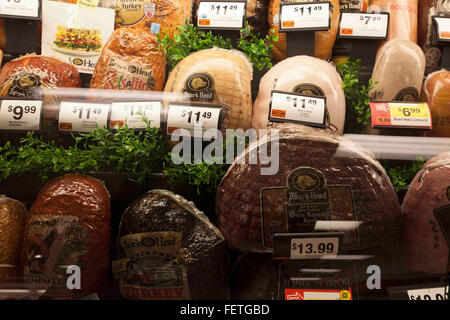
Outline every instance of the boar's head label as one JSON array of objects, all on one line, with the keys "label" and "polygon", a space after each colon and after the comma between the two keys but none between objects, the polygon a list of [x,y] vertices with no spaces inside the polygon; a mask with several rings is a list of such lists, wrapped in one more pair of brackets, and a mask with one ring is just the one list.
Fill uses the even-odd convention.
[{"label": "boar's head label", "polygon": [[39,94],[38,91],[42,84],[41,78],[37,74],[29,72],[23,72],[16,74],[8,90],[8,96],[31,98],[38,97]]},{"label": "boar's head label", "polygon": [[419,95],[418,91],[416,88],[412,87],[408,87],[399,91],[396,95],[394,99],[394,101],[418,101]]},{"label": "boar's head label", "polygon": [[212,76],[206,73],[196,73],[191,75],[190,75],[186,81],[184,92],[193,100],[211,102],[215,99],[214,82]]}]

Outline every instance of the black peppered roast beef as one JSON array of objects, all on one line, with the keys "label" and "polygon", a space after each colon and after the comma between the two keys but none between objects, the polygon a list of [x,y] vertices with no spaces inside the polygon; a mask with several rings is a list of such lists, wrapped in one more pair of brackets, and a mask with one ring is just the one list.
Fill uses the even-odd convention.
[{"label": "black peppered roast beef", "polygon": [[165,190],[151,190],[135,201],[131,205],[125,212],[121,222],[118,239],[119,255],[118,260],[113,262],[113,273],[118,282],[122,297],[128,299],[156,300],[213,299],[225,299],[229,298],[228,279],[228,269],[229,265],[227,245],[221,233],[194,204],[177,195]]},{"label": "black peppered roast beef", "polygon": [[[217,192],[216,207],[220,229],[232,248],[248,252],[272,252],[272,234],[277,233],[290,233],[339,230],[344,232],[342,248],[346,251],[351,251],[373,247],[391,248],[399,229],[400,207],[397,196],[389,179],[384,170],[371,153],[342,137],[320,130],[300,125],[291,125],[283,124],[275,128],[279,130],[279,171],[273,175],[261,175],[262,164],[239,164],[235,161],[222,180]],[[275,142],[271,141],[277,131],[273,129],[257,141],[250,144],[246,150],[237,159],[247,158],[250,152]]]}]

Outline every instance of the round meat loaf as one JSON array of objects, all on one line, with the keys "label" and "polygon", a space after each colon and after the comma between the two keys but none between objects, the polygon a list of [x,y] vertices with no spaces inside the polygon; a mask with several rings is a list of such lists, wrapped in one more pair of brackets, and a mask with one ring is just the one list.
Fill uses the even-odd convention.
[{"label": "round meat loaf", "polygon": [[151,91],[149,90],[160,91],[164,88],[166,61],[165,54],[159,49],[156,36],[140,29],[128,28],[119,28],[113,32],[103,49],[94,71],[91,81],[91,88],[130,90]]},{"label": "round meat loaf", "polygon": [[19,263],[23,237],[24,230],[27,217],[27,209],[22,203],[16,200],[0,195],[0,283],[12,281],[16,282],[17,272],[19,267]]},{"label": "round meat loaf", "polygon": [[113,273],[118,281],[122,297],[128,299],[156,300],[213,299],[228,299],[229,294],[228,285],[228,268],[229,264],[227,247],[224,238],[218,229],[210,223],[207,217],[191,203],[180,196],[165,190],[151,190],[135,201],[131,205],[125,212],[120,225],[118,242],[119,260],[113,261]]},{"label": "round meat loaf", "polygon": [[[277,233],[309,233],[315,231],[344,231],[342,252],[348,252],[371,247],[391,250],[393,242],[399,232],[400,204],[387,174],[371,153],[341,136],[330,133],[326,131],[300,125],[282,124],[268,131],[268,134],[251,143],[243,153],[238,156],[225,175],[218,189],[216,201],[216,211],[219,221],[219,227],[232,248],[248,252],[272,252],[272,234]],[[269,172],[269,165],[242,163],[244,159],[255,156],[258,148],[260,153],[271,153],[273,173]],[[277,151],[273,141],[278,141],[279,154],[272,154]]]},{"label": "round meat loaf", "polygon": [[416,176],[410,185],[402,205],[402,211],[404,218],[403,230],[404,232],[404,241],[406,248],[406,255],[405,268],[414,271],[438,275],[444,275],[450,272],[449,264],[450,218],[450,151],[434,157],[425,164],[422,169]]},{"label": "round meat loaf", "polygon": [[[54,298],[76,299],[97,291],[104,280],[109,265],[110,231],[110,195],[102,182],[89,176],[74,174],[68,174],[52,180],[43,187],[30,210],[25,232],[21,263],[21,272],[26,283],[33,283],[47,290],[43,297]],[[67,283],[77,286],[77,282],[67,278],[78,271],[68,269],[68,266],[79,266],[81,286],[71,290],[67,287]]]},{"label": "round meat loaf", "polygon": [[41,56],[33,54],[29,54],[6,63],[0,71],[0,96],[6,96],[26,98],[34,98],[40,96],[39,88],[78,87],[82,86],[80,76],[76,68],[69,64],[55,58],[45,56]]}]

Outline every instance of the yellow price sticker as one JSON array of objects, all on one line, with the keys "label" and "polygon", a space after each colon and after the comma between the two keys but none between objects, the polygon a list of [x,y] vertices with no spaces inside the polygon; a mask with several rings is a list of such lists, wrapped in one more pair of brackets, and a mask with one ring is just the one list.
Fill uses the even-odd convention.
[{"label": "yellow price sticker", "polygon": [[98,7],[100,0],[78,0],[78,5],[81,7],[94,8]]},{"label": "yellow price sticker", "polygon": [[351,292],[347,290],[342,290],[339,295],[341,300],[352,300]]},{"label": "yellow price sticker", "polygon": [[429,109],[426,103],[417,103],[419,104],[411,105],[404,105],[400,104],[396,105],[390,105],[391,115],[393,117],[409,117],[422,118],[426,118],[430,117],[430,114]]}]

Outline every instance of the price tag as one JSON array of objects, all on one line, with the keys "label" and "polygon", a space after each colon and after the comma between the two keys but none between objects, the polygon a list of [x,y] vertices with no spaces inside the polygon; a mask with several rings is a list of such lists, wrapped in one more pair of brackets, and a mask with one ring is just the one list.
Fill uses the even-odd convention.
[{"label": "price tag", "polygon": [[2,100],[0,106],[0,129],[5,130],[37,131],[40,130],[40,124],[42,105],[42,101],[36,100]]},{"label": "price tag", "polygon": [[174,134],[174,131],[178,129],[185,129],[189,131],[189,135],[182,135],[182,136],[194,137],[194,129],[198,127],[204,132],[209,129],[220,129],[220,126],[222,110],[220,106],[210,105],[198,105],[175,103],[169,104],[167,120],[167,134],[170,135]]},{"label": "price tag", "polygon": [[340,20],[339,37],[344,38],[378,39],[383,40],[387,39],[389,20],[389,13],[362,13],[342,12]]},{"label": "price tag", "polygon": [[112,103],[110,119],[109,124],[110,128],[114,128],[117,124],[120,128],[126,124],[130,128],[141,129],[145,129],[148,125],[143,121],[142,117],[147,118],[150,122],[150,126],[153,127],[160,128],[161,112],[161,101],[153,101],[151,102],[118,102]]},{"label": "price tag", "polygon": [[0,0],[0,15],[9,16],[13,16],[28,17],[37,18],[39,15],[39,0]]},{"label": "price tag", "polygon": [[227,2],[221,1],[200,1],[197,17],[197,24],[199,29],[226,30],[241,30],[244,26],[246,11],[246,1],[231,1]]},{"label": "price tag", "polygon": [[408,298],[410,300],[449,300],[449,297],[448,292],[449,288],[447,286],[447,293],[446,290],[446,286],[441,287],[417,289],[415,289],[407,290]]},{"label": "price tag", "polygon": [[427,103],[423,102],[416,103],[414,102],[378,102],[376,103],[370,103],[372,123],[372,127],[375,128],[379,127],[381,128],[386,127],[403,128],[432,129],[431,115]]},{"label": "price tag", "polygon": [[62,131],[85,132],[92,132],[96,127],[105,128],[107,127],[107,122],[110,105],[106,104],[84,102],[64,101],[60,103],[59,122],[59,130]]},{"label": "price tag", "polygon": [[450,17],[441,17],[433,16],[434,23],[436,24],[438,33],[439,41],[445,42],[450,41]]},{"label": "price tag", "polygon": [[330,29],[330,2],[312,2],[308,3],[284,3],[280,4],[280,25],[279,29],[281,32],[290,31],[326,30]]},{"label": "price tag", "polygon": [[285,300],[352,300],[351,288],[342,290],[330,289],[325,290],[321,289],[285,289]]},{"label": "price tag", "polygon": [[299,123],[317,127],[325,128],[326,116],[326,98],[322,97],[277,91],[272,91],[272,98],[269,113],[269,121],[278,122],[288,122]]}]

